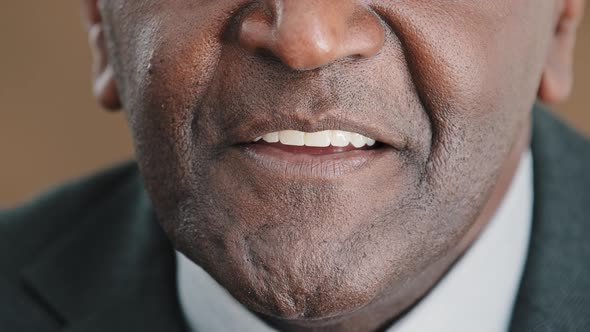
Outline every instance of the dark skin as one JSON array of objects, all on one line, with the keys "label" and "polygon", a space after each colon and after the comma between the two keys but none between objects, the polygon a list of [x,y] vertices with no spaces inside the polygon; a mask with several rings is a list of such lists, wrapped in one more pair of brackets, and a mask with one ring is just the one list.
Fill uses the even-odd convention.
[{"label": "dark skin", "polygon": [[[572,57],[576,29],[583,13],[584,0],[461,1],[245,0],[176,0],[166,1],[82,0],[95,61],[95,96],[106,109],[125,109],[134,139],[139,166],[158,218],[175,247],[206,270],[238,300],[276,327],[286,331],[370,331],[383,327],[426,294],[479,235],[502,200],[523,152],[529,147],[531,108],[537,98],[551,104],[566,99],[572,86]],[[299,163],[252,154],[247,146],[257,136],[288,129],[312,132],[328,129],[340,129],[363,134],[381,142],[360,162],[347,153],[327,161]]]}]

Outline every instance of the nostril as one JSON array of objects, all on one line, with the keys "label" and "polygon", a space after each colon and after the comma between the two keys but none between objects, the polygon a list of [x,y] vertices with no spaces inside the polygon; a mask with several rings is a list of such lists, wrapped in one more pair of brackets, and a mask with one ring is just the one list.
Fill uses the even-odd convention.
[{"label": "nostril", "polygon": [[278,64],[282,64],[283,62],[280,58],[275,55],[272,51],[266,48],[257,48],[254,53],[257,57],[266,62]]},{"label": "nostril", "polygon": [[252,53],[256,53],[264,49],[269,50],[272,48],[273,40],[273,25],[272,18],[265,14],[265,12],[256,10],[247,14],[242,21],[239,30],[238,38],[240,45]]}]

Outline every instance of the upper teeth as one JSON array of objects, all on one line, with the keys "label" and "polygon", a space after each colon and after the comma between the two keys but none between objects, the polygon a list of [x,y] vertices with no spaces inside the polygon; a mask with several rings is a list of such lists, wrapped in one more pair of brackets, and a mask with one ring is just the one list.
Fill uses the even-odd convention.
[{"label": "upper teeth", "polygon": [[269,133],[254,140],[256,142],[260,140],[270,143],[277,143],[279,142],[285,145],[319,147],[327,147],[331,145],[337,147],[344,147],[350,144],[357,148],[360,148],[366,145],[373,146],[376,142],[375,140],[356,133],[337,130],[327,130],[313,133],[309,133],[293,130],[284,130],[284,131]]}]

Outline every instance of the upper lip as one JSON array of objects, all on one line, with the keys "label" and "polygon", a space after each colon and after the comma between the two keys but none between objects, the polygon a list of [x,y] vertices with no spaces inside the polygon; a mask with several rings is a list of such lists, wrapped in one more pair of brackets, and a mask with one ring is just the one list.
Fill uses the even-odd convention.
[{"label": "upper lip", "polygon": [[393,133],[391,129],[383,128],[377,125],[365,123],[361,123],[347,119],[341,116],[333,115],[312,116],[309,114],[294,113],[291,115],[274,114],[271,116],[263,116],[251,117],[247,120],[226,130],[227,145],[239,145],[253,142],[255,138],[262,136],[268,133],[286,130],[296,130],[306,132],[317,132],[325,130],[339,130],[357,133],[392,147],[397,150],[404,150],[407,146],[405,139],[400,135]]}]

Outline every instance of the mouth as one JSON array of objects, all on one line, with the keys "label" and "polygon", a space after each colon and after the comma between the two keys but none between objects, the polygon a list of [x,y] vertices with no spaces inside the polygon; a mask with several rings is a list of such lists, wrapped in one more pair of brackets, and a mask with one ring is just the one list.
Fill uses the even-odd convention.
[{"label": "mouth", "polygon": [[276,147],[288,152],[310,154],[315,155],[336,153],[349,151],[355,149],[361,149],[375,146],[377,140],[355,133],[338,130],[326,130],[312,133],[308,133],[296,130],[284,130],[284,131],[268,133],[253,140],[254,143],[265,143],[274,145]]},{"label": "mouth", "polygon": [[282,130],[284,131],[271,132],[255,138],[248,143],[240,144],[239,148],[249,160],[254,162],[256,166],[284,177],[327,178],[333,178],[343,176],[370,164],[378,159],[395,151],[393,147],[358,133],[340,130],[326,130],[315,132],[305,132],[297,130]]}]

